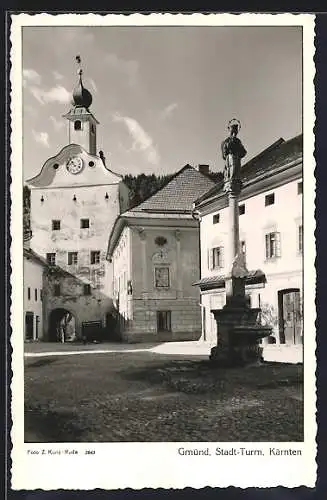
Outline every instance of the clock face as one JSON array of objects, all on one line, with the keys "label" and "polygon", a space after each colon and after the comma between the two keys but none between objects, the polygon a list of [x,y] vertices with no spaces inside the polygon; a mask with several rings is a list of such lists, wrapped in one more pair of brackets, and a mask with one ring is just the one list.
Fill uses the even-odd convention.
[{"label": "clock face", "polygon": [[81,158],[79,157],[72,157],[67,163],[67,170],[72,174],[77,174],[82,171],[83,166],[83,162]]}]

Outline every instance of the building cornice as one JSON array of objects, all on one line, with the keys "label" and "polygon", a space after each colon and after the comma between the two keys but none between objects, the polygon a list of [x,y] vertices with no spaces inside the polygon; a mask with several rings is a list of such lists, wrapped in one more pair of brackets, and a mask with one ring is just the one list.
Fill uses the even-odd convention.
[{"label": "building cornice", "polygon": [[190,217],[185,218],[177,217],[172,217],[172,215],[162,218],[156,218],[152,216],[148,217],[143,217],[139,217],[137,215],[129,216],[123,214],[117,218],[114,224],[113,228],[109,237],[107,255],[107,260],[111,259],[114,251],[118,243],[123,230],[126,226],[133,228],[141,227],[155,229],[163,228],[167,230],[174,229],[183,227],[183,229],[195,229],[199,228],[199,222]]},{"label": "building cornice", "polygon": [[[302,177],[303,165],[302,157],[272,171],[266,172],[248,181],[244,181],[242,190],[239,199],[240,202],[269,190],[275,189],[283,185],[298,179]],[[194,209],[202,216],[206,215],[216,210],[220,210],[227,207],[228,201],[225,191],[220,191],[207,200],[205,199],[194,204]]]}]

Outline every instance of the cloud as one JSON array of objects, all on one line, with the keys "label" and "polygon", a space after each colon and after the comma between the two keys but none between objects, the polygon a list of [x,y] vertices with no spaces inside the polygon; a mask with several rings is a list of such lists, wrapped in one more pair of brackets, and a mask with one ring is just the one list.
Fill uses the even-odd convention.
[{"label": "cloud", "polygon": [[56,80],[62,80],[64,78],[63,75],[55,70],[52,72],[55,79]]},{"label": "cloud", "polygon": [[55,130],[58,131],[65,127],[65,125],[63,121],[62,120],[58,120],[53,116],[51,115],[49,118],[52,123]]},{"label": "cloud", "polygon": [[175,102],[170,104],[160,113],[160,118],[163,120],[167,119],[171,116],[178,106],[179,105]]},{"label": "cloud", "polygon": [[127,60],[120,58],[115,54],[111,53],[112,54],[107,54],[104,58],[105,63],[112,69],[120,73],[128,79],[126,80],[129,85],[133,86],[137,84],[139,73],[139,65],[137,61],[133,60]]},{"label": "cloud", "polygon": [[93,79],[89,79],[90,85],[95,93],[97,93],[98,90],[96,85]]},{"label": "cloud", "polygon": [[160,162],[160,157],[156,149],[153,144],[153,140],[151,137],[142,127],[136,120],[130,117],[126,116],[122,116],[117,113],[113,117],[114,121],[123,123],[126,127],[132,138],[133,139],[132,150],[142,152],[149,163],[156,165]]},{"label": "cloud", "polygon": [[71,93],[67,91],[67,89],[61,85],[56,85],[56,86],[49,89],[50,90],[45,90],[39,87],[33,86],[30,87],[30,91],[35,98],[42,104],[50,103],[52,102],[67,103],[71,101]]},{"label": "cloud", "polygon": [[49,140],[49,134],[46,132],[36,132],[33,128],[32,133],[34,138],[36,142],[46,147],[50,147]]},{"label": "cloud", "polygon": [[41,75],[36,71],[32,69],[23,69],[23,86],[25,87],[30,83],[38,85],[41,83]]}]

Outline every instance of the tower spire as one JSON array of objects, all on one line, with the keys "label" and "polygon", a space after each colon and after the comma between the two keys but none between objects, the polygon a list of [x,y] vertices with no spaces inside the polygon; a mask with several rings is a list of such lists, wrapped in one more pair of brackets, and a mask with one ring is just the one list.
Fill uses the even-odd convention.
[{"label": "tower spire", "polygon": [[79,79],[78,83],[74,89],[73,94],[73,105],[76,107],[84,107],[88,109],[92,103],[92,96],[90,92],[85,88],[82,81],[82,77],[83,71],[81,65],[81,59],[80,55],[76,55],[75,59],[78,66],[78,71]]}]

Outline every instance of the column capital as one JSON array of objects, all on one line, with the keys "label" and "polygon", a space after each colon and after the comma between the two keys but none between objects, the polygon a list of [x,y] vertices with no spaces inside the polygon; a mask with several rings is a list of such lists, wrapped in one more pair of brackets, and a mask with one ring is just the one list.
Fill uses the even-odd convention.
[{"label": "column capital", "polygon": [[181,240],[181,232],[178,228],[175,232],[175,237],[178,242]]},{"label": "column capital", "polygon": [[146,240],[146,232],[144,228],[143,227],[140,227],[136,228],[136,229],[139,235],[141,240],[144,241]]}]

